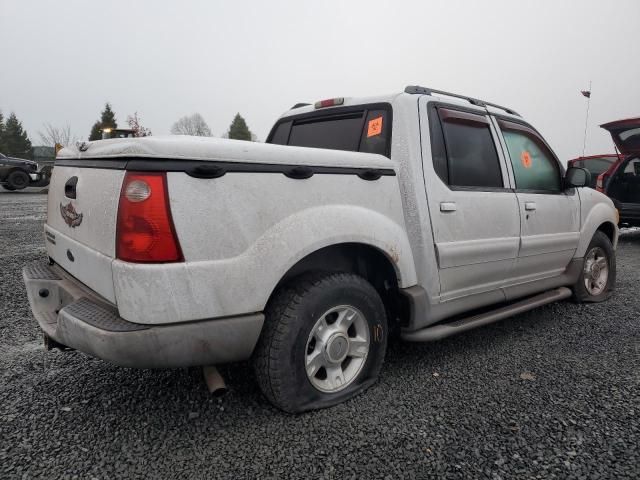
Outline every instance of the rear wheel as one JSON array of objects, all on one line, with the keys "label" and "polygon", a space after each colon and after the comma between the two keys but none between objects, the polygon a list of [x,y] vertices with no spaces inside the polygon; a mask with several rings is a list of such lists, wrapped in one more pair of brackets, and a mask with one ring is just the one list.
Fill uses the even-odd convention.
[{"label": "rear wheel", "polygon": [[615,253],[608,237],[602,231],[597,231],[588,247],[583,263],[583,268],[579,278],[573,289],[574,299],[580,303],[587,302],[601,302],[609,298],[615,289],[616,270]]},{"label": "rear wheel", "polygon": [[26,172],[19,170],[15,170],[10,172],[6,180],[7,186],[11,187],[10,189],[16,190],[20,190],[25,188],[29,185],[30,181],[30,177]]},{"label": "rear wheel", "polygon": [[267,308],[265,325],[252,360],[258,383],[266,397],[276,406],[288,412],[298,412],[335,405],[353,397],[375,382],[383,362],[387,343],[387,326],[384,306],[376,290],[364,279],[356,275],[344,273],[319,273],[299,277],[277,292]]}]

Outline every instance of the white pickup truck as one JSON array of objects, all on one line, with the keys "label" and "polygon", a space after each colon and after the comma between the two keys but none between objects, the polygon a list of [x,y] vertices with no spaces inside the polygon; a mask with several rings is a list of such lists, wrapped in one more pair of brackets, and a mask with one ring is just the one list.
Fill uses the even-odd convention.
[{"label": "white pickup truck", "polygon": [[277,121],[265,144],[231,140],[175,136],[119,139],[93,142],[59,152],[49,191],[45,239],[49,262],[27,265],[23,272],[31,307],[49,345],[70,347],[123,366],[157,368],[210,365],[251,359],[261,391],[277,406],[291,413],[329,406],[348,399],[375,382],[383,361],[389,333],[396,329],[405,341],[430,341],[496,321],[543,304],[567,298],[595,302],[607,299],[615,286],[615,251],[618,235],[616,211],[608,197],[586,187],[589,173],[576,167],[566,171],[538,132],[510,109],[475,99],[420,87],[407,87],[402,93],[372,98],[338,98],[292,108]]}]

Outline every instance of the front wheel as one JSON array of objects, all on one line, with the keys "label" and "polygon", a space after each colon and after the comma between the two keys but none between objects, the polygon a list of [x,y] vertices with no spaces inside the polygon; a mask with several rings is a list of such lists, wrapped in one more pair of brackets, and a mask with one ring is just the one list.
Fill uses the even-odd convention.
[{"label": "front wheel", "polygon": [[364,279],[356,275],[344,273],[317,273],[299,277],[278,291],[267,307],[265,325],[253,357],[254,370],[261,389],[268,400],[281,409],[292,413],[336,405],[358,394],[375,382],[384,359],[388,332],[384,306],[376,290]]},{"label": "front wheel", "polygon": [[597,230],[589,245],[583,263],[583,267],[577,283],[573,286],[574,300],[580,303],[589,302],[595,303],[607,300],[612,294],[615,288],[616,274],[616,262],[615,255],[610,239],[602,232]]},{"label": "front wheel", "polygon": [[15,190],[20,190],[25,188],[29,185],[30,181],[29,175],[25,172],[21,170],[13,170],[7,177],[6,181],[8,186],[12,188],[9,188]]}]

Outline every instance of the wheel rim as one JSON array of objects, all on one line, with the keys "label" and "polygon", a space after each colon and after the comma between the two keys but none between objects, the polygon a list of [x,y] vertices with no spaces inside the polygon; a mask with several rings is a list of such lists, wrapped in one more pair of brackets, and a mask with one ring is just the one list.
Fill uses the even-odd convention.
[{"label": "wheel rim", "polygon": [[25,175],[15,175],[12,180],[14,185],[13,186],[17,188],[21,188],[27,185],[29,180],[29,178]]},{"label": "wheel rim", "polygon": [[609,275],[609,267],[605,251],[599,247],[595,247],[589,251],[585,259],[584,268],[584,281],[587,292],[592,296],[596,296],[604,292],[606,287]]},{"label": "wheel rim", "polygon": [[352,383],[361,371],[366,361],[370,346],[370,338],[368,324],[363,314],[356,307],[345,305],[332,308],[319,317],[309,335],[305,352],[305,369],[309,380],[316,389],[326,393],[332,393],[342,390]]}]

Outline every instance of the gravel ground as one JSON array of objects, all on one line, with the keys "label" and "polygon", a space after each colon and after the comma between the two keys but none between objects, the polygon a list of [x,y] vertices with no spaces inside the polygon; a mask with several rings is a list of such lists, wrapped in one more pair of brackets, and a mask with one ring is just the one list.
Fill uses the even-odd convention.
[{"label": "gravel ground", "polygon": [[582,306],[566,302],[545,307],[503,322],[433,344],[392,344],[379,382],[362,396],[334,408],[297,416],[286,415],[270,406],[260,395],[246,363],[220,368],[231,390],[224,398],[211,398],[197,369],[151,371],[119,368],[76,352],[43,351],[38,327],[30,313],[20,274],[21,265],[45,255],[41,231],[45,216],[46,196],[29,193],[0,195],[0,478],[294,478],[640,478],[640,268],[640,230],[623,233],[618,252],[618,288],[615,297],[606,304]]}]

